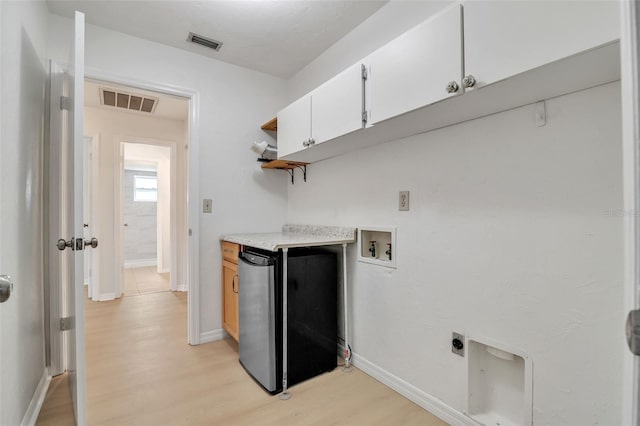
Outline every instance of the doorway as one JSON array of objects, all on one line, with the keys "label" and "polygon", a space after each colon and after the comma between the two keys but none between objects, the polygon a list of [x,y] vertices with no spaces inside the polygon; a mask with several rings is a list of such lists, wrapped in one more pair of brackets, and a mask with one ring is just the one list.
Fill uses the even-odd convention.
[{"label": "doorway", "polygon": [[156,144],[122,142],[121,182],[119,196],[122,224],[121,237],[119,242],[124,266],[122,297],[132,296],[164,291],[186,291],[185,278],[179,265],[180,261],[179,243],[175,238],[185,230],[179,231],[178,215],[184,218],[184,209],[180,209],[181,205],[176,205],[177,168],[172,166],[175,162],[175,144],[156,141]]},{"label": "doorway", "polygon": [[[99,283],[91,287],[91,300],[105,301],[162,290],[189,291],[190,245],[188,227],[189,208],[187,203],[189,163],[187,147],[191,137],[191,103],[188,98],[103,80],[89,79],[85,83],[85,133],[99,142],[97,159],[98,181],[90,212],[100,212],[95,222],[94,233],[100,234],[99,266],[91,279]],[[195,343],[189,334],[189,343]],[[189,315],[193,306],[189,302]]]}]

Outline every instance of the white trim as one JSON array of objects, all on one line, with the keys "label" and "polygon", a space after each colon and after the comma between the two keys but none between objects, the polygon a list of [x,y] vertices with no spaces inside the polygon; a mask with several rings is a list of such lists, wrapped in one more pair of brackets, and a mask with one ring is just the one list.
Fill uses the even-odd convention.
[{"label": "white trim", "polygon": [[51,379],[47,369],[45,366],[43,373],[36,389],[33,395],[30,403],[20,424],[20,426],[33,426],[35,425],[46,396]]},{"label": "white trim", "polygon": [[[463,413],[456,410],[444,402],[429,394],[387,371],[363,357],[357,354],[352,352],[352,365],[383,384],[392,389],[411,401],[428,411],[435,416],[448,423],[454,425],[459,425],[478,426],[479,424]],[[338,345],[339,354],[344,350],[344,346]]]},{"label": "white trim", "polygon": [[189,316],[188,333],[189,344],[196,345],[200,343],[200,292],[199,269],[200,259],[199,236],[199,201],[200,197],[199,188],[199,130],[198,126],[199,118],[199,94],[195,91],[190,98],[189,142],[188,147],[188,168],[189,172],[188,179],[188,232],[190,237],[188,255],[189,274],[188,279],[189,286],[188,295],[188,312]]},{"label": "white trim", "polygon": [[62,264],[61,256],[58,250],[53,248],[58,240],[62,236],[61,227],[61,193],[62,189],[61,166],[61,152],[62,112],[60,108],[60,97],[63,93],[64,69],[57,63],[50,60],[49,85],[49,131],[47,169],[47,205],[46,234],[45,255],[48,262],[45,280],[49,295],[47,315],[49,320],[48,325],[49,367],[52,374],[57,375],[65,371],[64,337],[59,327],[59,321],[64,315],[64,301],[62,295],[62,286],[61,282]]},{"label": "white trim", "polygon": [[85,72],[86,78],[110,82],[182,97],[189,99],[189,124],[187,165],[188,171],[187,183],[188,221],[188,228],[191,232],[187,251],[188,285],[188,342],[192,345],[200,344],[200,296],[199,265],[200,261],[199,250],[199,201],[200,197],[199,188],[199,119],[200,97],[197,91],[163,83],[145,81],[116,75],[93,68],[86,67]]},{"label": "white trim", "polygon": [[97,300],[93,299],[96,301],[100,301],[100,302],[104,301],[108,301],[115,300],[116,296],[115,297],[115,293],[103,293],[98,296]]},{"label": "white trim", "polygon": [[145,259],[135,260],[125,261],[124,264],[124,268],[127,269],[139,268],[144,267],[157,266],[157,258],[152,258],[150,259]]},{"label": "white trim", "polygon": [[182,285],[178,285],[176,290],[174,291],[183,292],[187,292],[188,290],[188,286],[185,284],[180,284]]},{"label": "white trim", "polygon": [[217,329],[210,331],[201,333],[199,337],[200,344],[202,344],[216,341],[223,340],[224,339],[226,334],[224,330],[222,329]]},{"label": "white trim", "polygon": [[[638,257],[640,250],[640,219],[637,214],[640,209],[640,122],[638,116],[640,109],[639,101],[640,83],[640,68],[638,64],[640,53],[638,25],[638,11],[636,1],[620,1],[621,35],[620,51],[621,55],[621,91],[622,113],[623,165],[623,193],[625,217],[624,216],[625,254],[624,313],[640,307],[640,264]],[[620,324],[620,344],[625,344],[623,349],[622,406],[622,424],[640,426],[640,357],[634,356],[628,349],[623,338],[622,318]]]}]

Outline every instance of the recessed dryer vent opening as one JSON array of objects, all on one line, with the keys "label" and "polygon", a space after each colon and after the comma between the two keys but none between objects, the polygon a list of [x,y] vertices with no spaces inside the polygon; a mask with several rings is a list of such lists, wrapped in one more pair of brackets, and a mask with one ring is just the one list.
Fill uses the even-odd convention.
[{"label": "recessed dryer vent opening", "polygon": [[531,363],[525,354],[517,354],[503,347],[498,347],[469,339],[468,344],[468,409],[467,414],[476,421],[487,426],[523,426],[532,424],[531,369]]}]

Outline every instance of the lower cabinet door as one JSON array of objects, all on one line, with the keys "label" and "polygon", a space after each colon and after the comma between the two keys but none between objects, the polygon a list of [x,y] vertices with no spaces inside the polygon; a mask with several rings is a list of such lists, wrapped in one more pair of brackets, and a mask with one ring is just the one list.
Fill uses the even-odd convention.
[{"label": "lower cabinet door", "polygon": [[223,327],[237,342],[239,339],[238,303],[239,282],[237,269],[237,265],[227,261],[223,261]]}]

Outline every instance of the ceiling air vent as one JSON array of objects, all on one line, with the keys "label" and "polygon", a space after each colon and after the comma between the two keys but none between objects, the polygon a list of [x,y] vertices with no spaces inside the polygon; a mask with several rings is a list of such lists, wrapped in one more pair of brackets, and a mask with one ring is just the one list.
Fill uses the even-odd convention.
[{"label": "ceiling air vent", "polygon": [[101,104],[104,105],[148,113],[152,113],[154,112],[158,102],[158,98],[153,98],[143,95],[127,93],[106,88],[100,88],[100,94]]},{"label": "ceiling air vent", "polygon": [[222,42],[217,41],[208,37],[203,36],[190,32],[188,36],[187,41],[189,41],[212,49],[216,51],[219,51],[222,45]]}]

